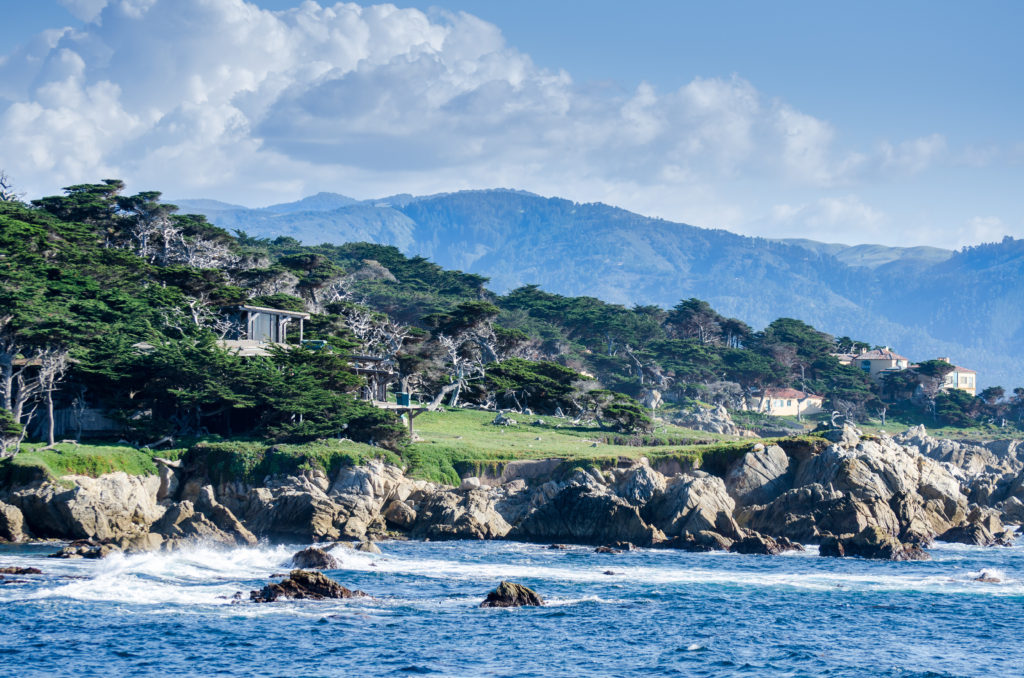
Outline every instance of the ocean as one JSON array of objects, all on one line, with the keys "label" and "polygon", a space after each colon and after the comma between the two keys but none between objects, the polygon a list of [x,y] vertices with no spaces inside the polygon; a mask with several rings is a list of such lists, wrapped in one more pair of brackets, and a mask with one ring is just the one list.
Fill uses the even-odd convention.
[{"label": "ocean", "polygon": [[[49,559],[56,544],[0,545],[0,566],[35,566],[45,574],[34,576],[6,575],[0,586],[0,676],[839,676],[1024,676],[1024,547],[988,548],[940,544],[930,550],[932,561],[899,563],[819,557],[813,545],[805,553],[765,556],[641,549],[616,555],[596,554],[590,546],[551,551],[544,546],[509,542],[439,542],[381,541],[382,556],[334,548],[342,566],[327,575],[372,597],[333,601],[248,602],[248,593],[288,570],[289,557],[306,544],[225,550],[199,547],[179,552],[113,556],[100,561]],[[548,602],[542,608],[482,609],[478,603],[503,579],[530,586]],[[983,574],[999,582],[975,581]]]}]

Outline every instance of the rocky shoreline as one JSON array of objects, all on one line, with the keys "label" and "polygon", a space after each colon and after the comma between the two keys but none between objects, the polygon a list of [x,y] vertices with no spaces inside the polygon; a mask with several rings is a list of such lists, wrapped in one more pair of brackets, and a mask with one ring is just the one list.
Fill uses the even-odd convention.
[{"label": "rocky shoreline", "polygon": [[72,542],[53,555],[63,557],[102,557],[116,551],[171,550],[198,541],[248,547],[262,540],[287,543],[356,542],[369,551],[378,539],[506,539],[540,543],[586,544],[620,550],[636,546],[775,554],[819,543],[821,555],[919,560],[934,539],[987,546],[1011,543],[1013,536],[1003,523],[1018,524],[1024,520],[1024,446],[1009,440],[983,447],[932,439],[921,426],[895,437],[862,435],[849,425],[814,438],[782,440],[768,446],[756,442],[719,477],[698,469],[661,472],[645,461],[623,460],[611,467],[567,467],[552,460],[511,462],[489,483],[468,477],[456,488],[407,477],[399,467],[378,461],[343,469],[332,479],[315,469],[301,475],[268,477],[257,486],[234,481],[214,482],[201,460],[160,461],[160,476],[139,477],[116,473],[94,478],[74,476],[8,489],[0,498],[0,540],[60,539]]}]

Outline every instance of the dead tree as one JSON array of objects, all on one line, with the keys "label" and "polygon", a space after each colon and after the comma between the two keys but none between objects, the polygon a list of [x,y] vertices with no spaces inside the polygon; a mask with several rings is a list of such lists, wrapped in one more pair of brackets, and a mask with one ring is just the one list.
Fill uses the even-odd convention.
[{"label": "dead tree", "polygon": [[49,348],[40,354],[39,361],[39,380],[41,393],[46,406],[47,418],[47,446],[52,447],[55,443],[54,393],[66,374],[69,366],[68,351],[62,348]]},{"label": "dead tree", "polygon": [[21,196],[14,191],[12,182],[6,172],[0,169],[0,202],[19,202],[21,197]]}]

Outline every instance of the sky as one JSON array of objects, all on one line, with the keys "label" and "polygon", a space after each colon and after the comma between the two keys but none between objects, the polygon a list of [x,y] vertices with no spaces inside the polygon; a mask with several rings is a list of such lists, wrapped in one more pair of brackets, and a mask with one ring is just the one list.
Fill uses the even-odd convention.
[{"label": "sky", "polygon": [[736,2],[565,0],[446,0],[370,5],[285,0],[0,0],[0,166],[27,198],[58,192],[64,186],[114,177],[128,181],[128,191],[160,190],[170,198],[209,198],[259,207],[327,190],[361,198],[505,187],[586,202],[604,202],[655,217],[765,237],[803,237],[830,242],[956,247],[1024,235],[1024,40],[1024,4],[1017,2]]}]

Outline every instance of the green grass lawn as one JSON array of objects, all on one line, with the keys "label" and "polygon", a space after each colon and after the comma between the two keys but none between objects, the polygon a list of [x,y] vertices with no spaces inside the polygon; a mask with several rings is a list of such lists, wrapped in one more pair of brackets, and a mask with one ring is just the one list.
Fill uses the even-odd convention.
[{"label": "green grass lawn", "polygon": [[406,457],[413,475],[456,485],[460,476],[477,474],[485,469],[497,473],[501,463],[513,460],[559,458],[569,462],[586,461],[613,463],[620,458],[674,458],[694,460],[706,453],[736,448],[749,449],[753,441],[687,429],[659,422],[652,434],[642,437],[646,444],[622,444],[633,438],[604,431],[597,427],[573,426],[572,421],[543,416],[511,414],[518,424],[514,426],[497,426],[492,423],[496,413],[476,410],[448,410],[420,414],[414,421],[414,428],[420,440],[410,445]]},{"label": "green grass lawn", "polygon": [[[511,460],[557,458],[565,461],[568,469],[575,465],[612,465],[623,459],[649,458],[653,462],[672,458],[683,463],[697,462],[712,473],[723,473],[730,462],[751,449],[757,441],[690,430],[659,421],[652,433],[641,437],[613,434],[594,426],[574,426],[570,420],[531,415],[510,415],[519,422],[514,426],[495,426],[493,412],[466,409],[425,412],[413,420],[418,440],[399,452],[345,440],[323,440],[302,444],[279,444],[258,440],[201,440],[188,448],[140,450],[127,445],[62,443],[47,451],[40,443],[25,444],[16,458],[0,463],[0,485],[19,484],[43,477],[57,478],[71,474],[93,476],[118,471],[144,476],[158,473],[153,457],[180,458],[186,454],[205,463],[213,480],[236,479],[258,484],[267,475],[299,472],[317,467],[333,477],[343,465],[358,465],[376,457],[404,466],[411,476],[454,485],[467,475],[499,474],[502,465]],[[928,429],[930,434],[960,439],[990,439],[1012,436],[1012,432],[991,427],[987,429]],[[877,434],[881,428],[892,435],[907,429],[909,425],[889,419],[884,428],[878,421],[859,426],[867,434]]]}]

